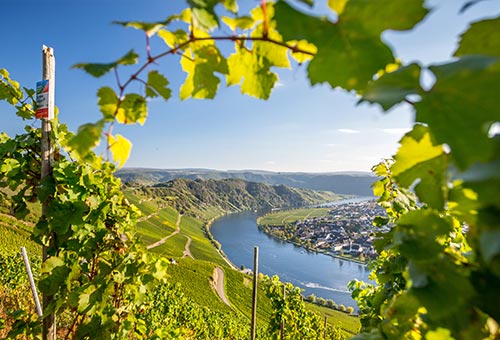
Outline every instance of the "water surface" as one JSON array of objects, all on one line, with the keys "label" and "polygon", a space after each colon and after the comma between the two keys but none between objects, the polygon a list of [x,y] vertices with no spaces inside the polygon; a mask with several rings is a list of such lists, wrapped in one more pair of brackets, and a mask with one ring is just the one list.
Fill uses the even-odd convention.
[{"label": "water surface", "polygon": [[347,306],[356,306],[355,301],[351,299],[350,294],[346,289],[348,281],[356,278],[367,282],[369,272],[366,266],[352,262],[339,259],[326,255],[307,251],[303,248],[294,245],[271,237],[258,229],[256,222],[258,214],[253,212],[243,212],[228,215],[214,221],[211,227],[212,234],[221,244],[223,250],[231,261],[238,267],[243,265],[247,268],[253,268],[253,258],[254,246],[259,246],[259,271],[267,275],[278,275],[282,281],[289,282],[304,289],[304,295],[316,294],[316,296],[334,300],[338,305],[343,304]]}]

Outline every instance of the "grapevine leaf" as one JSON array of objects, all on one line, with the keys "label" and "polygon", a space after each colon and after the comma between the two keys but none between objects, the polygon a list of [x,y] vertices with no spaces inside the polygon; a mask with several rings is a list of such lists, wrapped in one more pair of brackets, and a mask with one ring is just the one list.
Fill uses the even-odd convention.
[{"label": "grapevine leaf", "polygon": [[331,9],[337,13],[337,15],[341,15],[344,10],[346,3],[350,0],[328,0],[328,5]]},{"label": "grapevine leaf", "polygon": [[[378,70],[385,69],[386,65],[394,62],[391,50],[380,39],[380,34],[387,29],[409,29],[421,20],[427,12],[422,6],[423,0],[413,0],[411,1],[386,1],[382,7],[379,2],[352,1],[348,2],[337,24],[331,22],[324,18],[315,18],[301,13],[282,1],[275,5],[276,11],[276,20],[281,33],[286,40],[306,40],[318,47],[318,52],[308,66],[308,73],[311,84],[327,82],[333,87],[340,86],[349,90],[353,89],[362,90],[366,84]],[[314,30],[308,29],[315,26]]]},{"label": "grapevine leaf", "polygon": [[222,2],[225,8],[229,11],[233,13],[237,13],[238,11],[238,7],[237,0],[222,0]]},{"label": "grapevine leaf", "polygon": [[454,56],[475,55],[482,55],[496,57],[500,57],[500,30],[498,29],[500,26],[500,18],[485,20],[472,24],[467,31],[463,34],[458,48],[455,52]]},{"label": "grapevine leaf", "polygon": [[112,120],[117,111],[118,99],[117,95],[112,88],[108,87],[103,87],[98,90],[97,94],[98,98],[98,104],[101,111],[105,120]]},{"label": "grapevine leaf", "polygon": [[227,85],[229,86],[239,84],[241,83],[241,92],[258,98],[265,99],[269,98],[272,89],[275,83],[278,79],[276,75],[270,71],[270,66],[266,59],[260,58],[255,54],[243,48],[237,46],[236,51],[228,59],[229,73],[226,78]]},{"label": "grapevine leaf", "polygon": [[494,144],[488,135],[489,128],[498,118],[498,108],[500,104],[498,93],[500,86],[500,68],[496,58],[476,56],[470,56],[448,64],[430,67],[437,79],[433,88],[422,97],[422,101],[415,105],[417,112],[416,120],[428,124],[431,132],[437,143],[446,143],[450,146],[454,160],[459,168],[464,169],[475,162],[484,161],[490,158],[494,149]]},{"label": "grapevine leaf", "polygon": [[2,164],[0,164],[0,173],[4,176],[9,177],[13,177],[18,174],[21,170],[21,165],[17,159],[12,158],[2,159]]},{"label": "grapevine leaf", "polygon": [[[384,68],[388,64],[394,61],[390,49],[381,42],[379,38],[359,32],[345,32],[340,30],[339,26],[323,18],[316,18],[304,15],[283,2],[279,2],[276,6],[276,20],[281,33],[285,40],[304,40],[315,45],[318,51],[308,66],[308,76],[312,85],[327,82],[333,87],[341,86],[346,89],[362,89],[378,70]],[[313,30],[307,29],[309,27],[317,27]]]},{"label": "grapevine leaf", "polygon": [[289,45],[295,48],[291,50],[291,57],[295,59],[298,63],[304,63],[304,62],[312,60],[313,56],[309,54],[300,52],[298,50],[308,52],[314,55],[315,54],[317,53],[317,49],[315,45],[307,42],[306,40],[294,41],[296,40],[287,41]]},{"label": "grapevine leaf", "polygon": [[186,32],[182,30],[178,30],[174,31],[174,32],[162,29],[158,32],[158,36],[163,39],[166,45],[170,47],[171,48],[175,48],[179,45],[184,43],[189,40],[189,36],[188,36],[187,32]]},{"label": "grapevine leaf", "polygon": [[[205,31],[209,31],[213,29],[218,26],[218,18],[215,13],[214,8],[221,0],[188,0],[187,2],[191,7],[191,11],[193,22],[196,28],[201,29]],[[235,6],[235,3],[231,7],[231,3],[226,0],[225,2],[230,8]]]},{"label": "grapevine leaf", "polygon": [[453,340],[456,338],[452,337],[451,333],[449,329],[439,327],[435,330],[431,330],[425,334],[425,340]]},{"label": "grapevine leaf", "polygon": [[104,125],[102,120],[98,122],[96,123],[89,123],[81,125],[78,129],[77,134],[72,137],[68,142],[68,148],[73,151],[75,151],[81,158],[88,154],[91,149],[98,145],[102,130]]},{"label": "grapevine leaf", "polygon": [[121,103],[116,115],[116,119],[119,123],[126,124],[133,124],[138,123],[142,126],[144,124],[148,114],[147,109],[147,104],[145,98],[137,94],[130,93],[132,94],[127,94]]},{"label": "grapevine leaf", "polygon": [[[290,68],[290,63],[288,57],[288,48],[272,43],[265,41],[255,41],[253,45],[253,52],[267,60],[271,66],[274,66],[282,68]],[[268,33],[268,37],[276,41],[281,41],[283,40],[280,34],[273,28],[269,28]],[[260,27],[252,32],[251,37],[259,37],[263,35],[263,27]]]},{"label": "grapevine leaf", "polygon": [[56,256],[52,256],[47,259],[42,265],[41,272],[47,274],[39,282],[39,287],[40,291],[44,294],[55,294],[66,279],[70,271],[65,265],[64,260]]},{"label": "grapevine leaf", "polygon": [[[416,210],[410,211],[401,217],[398,222],[398,226],[402,227],[406,230],[412,229],[411,232],[412,236],[424,237],[428,239],[434,239],[440,235],[445,235],[452,231],[452,224],[449,219],[445,219],[443,218],[433,211],[429,209],[423,209],[421,210]],[[427,256],[429,254],[421,254]]]},{"label": "grapevine leaf", "polygon": [[181,65],[183,70],[188,74],[185,81],[180,90],[180,96],[183,100],[191,97],[200,99],[203,98],[214,98],[221,80],[213,74],[216,72],[224,74],[228,74],[228,67],[226,59],[220,53],[214,44],[206,44],[199,47],[195,47],[194,52],[194,57],[190,52],[181,59]]},{"label": "grapevine leaf", "polygon": [[168,23],[168,21],[162,22],[149,22],[129,21],[114,21],[113,24],[122,25],[120,26],[127,27],[131,27],[143,31],[150,37],[157,33],[158,31]]},{"label": "grapevine leaf", "polygon": [[408,188],[416,181],[421,180],[415,187],[415,191],[422,202],[426,203],[433,208],[439,209],[443,207],[445,194],[446,182],[445,172],[447,164],[442,146],[436,146],[432,143],[430,135],[426,127],[420,125],[416,125],[413,130],[406,134],[400,142],[401,146],[394,158],[396,161],[391,168],[394,178],[398,181],[401,186]]},{"label": "grapevine leaf", "polygon": [[161,74],[156,70],[155,70],[148,73],[148,78],[146,90],[146,97],[154,98],[160,95],[163,99],[168,100],[171,95],[171,91],[168,87],[169,83],[167,79]]},{"label": "grapevine leaf", "polygon": [[138,60],[139,55],[132,50],[130,50],[126,55],[114,62],[110,63],[81,63],[73,65],[72,68],[76,68],[83,69],[84,71],[97,78],[104,75],[119,65],[129,65],[136,64]]},{"label": "grapevine leaf", "polygon": [[220,19],[231,29],[231,30],[236,31],[236,29],[246,30],[252,28],[255,22],[250,16],[235,17],[237,18],[227,17],[225,16]]},{"label": "grapevine leaf", "polygon": [[139,56],[139,55],[132,50],[131,49],[128,53],[117,61],[116,62],[117,64],[126,65],[130,65],[137,64]]},{"label": "grapevine leaf", "polygon": [[23,99],[24,96],[19,83],[16,81],[9,78],[10,74],[6,69],[0,69],[0,100],[5,100],[12,105],[16,105],[19,101]]},{"label": "grapevine leaf", "polygon": [[53,271],[56,267],[64,266],[64,260],[60,258],[55,256],[52,256],[47,259],[47,260],[43,262],[41,270],[42,273],[49,273]]},{"label": "grapevine leaf", "polygon": [[386,73],[378,79],[369,83],[367,87],[363,92],[363,95],[360,102],[366,101],[372,103],[379,103],[385,111],[389,110],[395,105],[406,99],[407,96],[411,94],[419,94],[423,91],[420,86],[420,66],[416,64],[411,64],[390,73]]},{"label": "grapevine leaf", "polygon": [[427,315],[433,319],[440,319],[448,316],[455,319],[463,308],[465,303],[472,295],[474,290],[469,280],[458,271],[457,265],[450,263],[445,257],[437,259],[431,263],[424,261],[410,263],[409,269],[410,277],[425,275],[427,279],[427,284],[420,286],[415,286],[410,289],[409,293],[414,295],[427,310]]},{"label": "grapevine leaf", "polygon": [[16,147],[16,142],[9,137],[5,132],[1,132],[0,135],[0,157],[3,159],[4,156],[15,151]]},{"label": "grapevine leaf", "polygon": [[379,36],[383,31],[390,30],[408,30],[412,28],[424,18],[429,11],[423,7],[425,0],[384,0],[382,4],[380,1],[350,0],[345,5],[345,7],[339,19],[341,23],[342,29],[374,36]]},{"label": "grapevine leaf", "polygon": [[160,279],[164,278],[167,273],[168,266],[168,262],[163,258],[162,258],[158,260],[157,260],[154,266],[155,271],[154,269],[153,276],[158,280],[162,280]]},{"label": "grapevine leaf", "polygon": [[113,160],[118,163],[118,167],[123,167],[129,157],[132,146],[131,142],[120,134],[117,134],[116,137],[109,135],[108,140],[109,148],[113,156]]}]

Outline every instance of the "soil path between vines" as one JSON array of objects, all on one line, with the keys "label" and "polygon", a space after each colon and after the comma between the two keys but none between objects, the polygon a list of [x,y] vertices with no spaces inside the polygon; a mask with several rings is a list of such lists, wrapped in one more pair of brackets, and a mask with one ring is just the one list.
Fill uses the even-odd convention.
[{"label": "soil path between vines", "polygon": [[187,239],[184,252],[183,253],[183,258],[185,257],[189,257],[193,259],[195,259],[194,258],[190,250],[190,245],[192,240],[189,236],[185,235],[184,235]]},{"label": "soil path between vines", "polygon": [[167,236],[163,238],[158,241],[147,246],[147,248],[148,250],[154,248],[163,244],[171,237],[179,233],[180,231],[180,221],[181,223],[182,214],[179,214],[178,217],[176,224],[176,230]]},{"label": "soil path between vines", "polygon": [[232,307],[227,298],[225,294],[224,285],[224,271],[219,267],[215,267],[214,270],[213,276],[214,282],[213,281],[214,285],[216,291],[223,303],[227,305],[232,308]]}]

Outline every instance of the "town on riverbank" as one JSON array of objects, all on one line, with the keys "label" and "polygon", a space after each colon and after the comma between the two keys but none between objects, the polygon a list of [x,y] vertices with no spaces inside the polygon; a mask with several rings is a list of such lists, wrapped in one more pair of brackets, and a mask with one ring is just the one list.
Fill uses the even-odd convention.
[{"label": "town on riverbank", "polygon": [[378,205],[374,199],[364,201],[340,203],[327,208],[310,208],[269,213],[259,218],[257,222],[261,230],[274,237],[302,246],[308,250],[320,252],[329,255],[359,262],[364,262],[377,256],[373,243],[375,239],[375,232],[385,232],[389,230],[389,226],[373,227],[373,219],[378,216],[386,216],[385,210]]}]

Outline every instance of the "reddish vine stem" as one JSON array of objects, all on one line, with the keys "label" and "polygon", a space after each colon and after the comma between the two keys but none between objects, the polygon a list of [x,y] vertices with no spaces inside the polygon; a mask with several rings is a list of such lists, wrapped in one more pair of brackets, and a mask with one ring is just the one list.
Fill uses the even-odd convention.
[{"label": "reddish vine stem", "polygon": [[[295,53],[302,53],[307,55],[314,56],[315,53],[297,48],[296,45],[290,45],[284,42],[267,37],[267,13],[265,9],[265,2],[263,2],[263,9],[265,18],[264,22],[265,28],[264,36],[260,37],[215,36],[207,37],[195,37],[193,31],[190,32],[190,38],[184,42],[171,49],[154,56],[150,55],[150,50],[147,50],[148,57],[146,62],[134,73],[129,77],[125,83],[121,84],[118,75],[116,66],[115,69],[115,76],[117,81],[117,85],[120,91],[118,97],[117,106],[113,115],[115,118],[118,113],[126,89],[131,82],[135,80],[140,81],[138,77],[149,65],[168,55],[176,54],[187,46],[198,41],[205,41],[209,40],[214,41],[230,41],[242,43],[246,41],[265,41],[288,49]],[[108,131],[105,135],[109,138],[111,134],[114,123],[114,120],[108,129]],[[111,147],[107,141],[107,151]],[[149,37],[147,37],[147,46],[149,46]],[[185,57],[182,53],[181,56]],[[107,157],[109,158],[109,153]]]},{"label": "reddish vine stem", "polygon": [[78,319],[82,316],[79,314],[77,314],[72,323],[65,336],[64,340],[70,339],[69,338],[70,334],[73,333],[75,327],[78,321]]},{"label": "reddish vine stem", "polygon": [[264,31],[263,36],[267,38],[268,34],[268,18],[266,4],[265,0],[261,0],[261,5],[263,13],[263,18],[264,18],[263,22],[264,26]]}]

